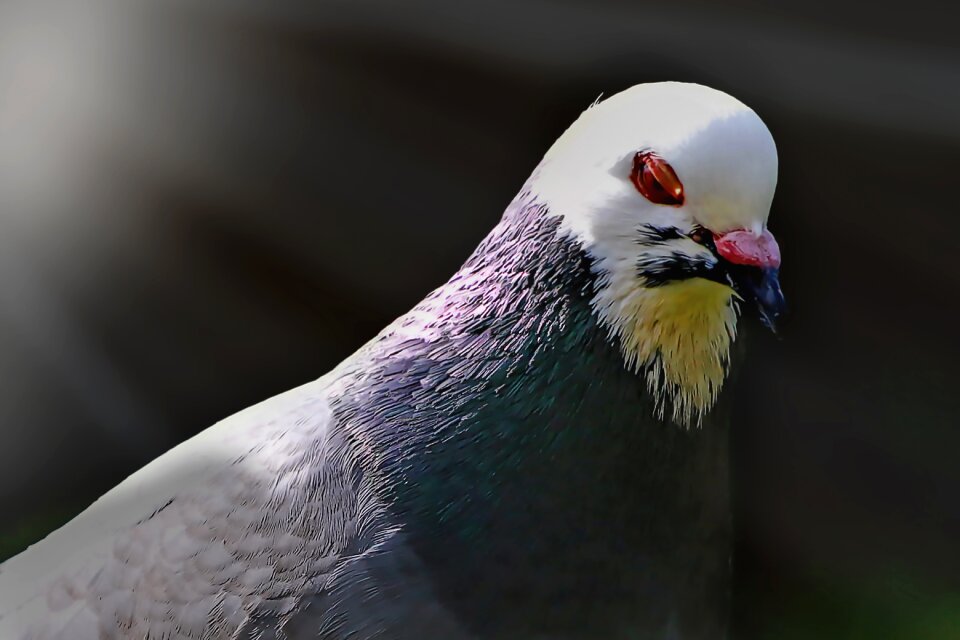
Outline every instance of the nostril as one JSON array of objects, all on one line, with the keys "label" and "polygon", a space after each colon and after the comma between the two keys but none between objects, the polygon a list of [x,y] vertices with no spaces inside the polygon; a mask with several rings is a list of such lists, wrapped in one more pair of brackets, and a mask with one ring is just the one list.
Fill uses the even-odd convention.
[{"label": "nostril", "polygon": [[690,239],[699,244],[710,247],[713,243],[713,233],[702,227],[696,227],[688,236]]}]

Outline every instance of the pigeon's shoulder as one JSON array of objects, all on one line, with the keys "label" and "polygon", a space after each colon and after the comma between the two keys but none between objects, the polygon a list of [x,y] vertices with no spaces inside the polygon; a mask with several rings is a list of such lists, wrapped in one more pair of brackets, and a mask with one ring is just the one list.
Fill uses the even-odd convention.
[{"label": "pigeon's shoulder", "polygon": [[0,638],[92,640],[119,637],[234,637],[254,618],[284,618],[323,588],[345,554],[361,552],[378,508],[360,485],[363,481],[343,440],[332,425],[330,398],[334,385],[329,376],[262,402],[221,422],[155,460],[112,490],[67,525],[0,567]]}]

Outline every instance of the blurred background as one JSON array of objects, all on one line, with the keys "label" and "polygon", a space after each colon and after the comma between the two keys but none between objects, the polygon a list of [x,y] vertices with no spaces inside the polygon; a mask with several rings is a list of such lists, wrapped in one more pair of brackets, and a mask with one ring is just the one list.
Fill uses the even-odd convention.
[{"label": "blurred background", "polygon": [[158,454],[228,414],[324,373],[452,273],[493,224],[552,141],[593,100],[640,82],[673,79],[701,82],[728,91],[758,110],[779,143],[781,179],[770,223],[784,250],[783,283],[794,313],[782,341],[758,337],[742,372],[734,437],[737,544],[735,598],[736,639],[960,639],[960,433],[954,402],[960,380],[956,311],[960,280],[957,174],[960,164],[960,62],[955,20],[930,0],[895,5],[813,0],[772,4],[751,0],[650,2],[513,0],[475,3],[411,0],[236,0],[2,1],[0,15],[0,560],[21,550]]}]

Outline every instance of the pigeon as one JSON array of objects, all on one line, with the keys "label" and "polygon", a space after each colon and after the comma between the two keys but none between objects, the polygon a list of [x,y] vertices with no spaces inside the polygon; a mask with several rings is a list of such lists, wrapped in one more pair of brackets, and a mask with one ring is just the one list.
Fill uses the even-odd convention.
[{"label": "pigeon", "polygon": [[770,132],[755,112],[724,92],[689,83],[642,83],[592,105],[556,140],[487,237],[453,277],[325,376],[241,411],[169,451],[117,486],[69,523],[0,567],[0,638],[7,640],[215,640],[708,639],[727,638],[731,588],[731,521],[729,483],[730,395],[721,393],[742,352],[735,342],[741,309],[774,329],[786,305],[779,284],[780,248],[766,225],[777,181],[777,151]]}]

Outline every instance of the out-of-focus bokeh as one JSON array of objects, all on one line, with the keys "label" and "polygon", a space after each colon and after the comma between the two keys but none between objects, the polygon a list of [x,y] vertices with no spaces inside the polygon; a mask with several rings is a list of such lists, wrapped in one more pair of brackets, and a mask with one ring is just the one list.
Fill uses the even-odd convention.
[{"label": "out-of-focus bokeh", "polygon": [[741,375],[735,441],[736,528],[735,638],[960,639],[960,431],[955,398],[960,381],[956,304],[960,291],[958,176],[960,172],[960,63],[955,18],[931,0],[895,6],[819,0],[791,3],[502,0],[482,3],[411,0],[127,0],[5,0],[0,12],[0,558],[15,553],[164,450],[238,409],[322,374],[452,273],[495,221],[551,142],[593,99],[639,82],[673,79],[704,82],[736,95],[762,114],[778,142],[782,174],[771,220],[784,252],[783,282],[794,312],[783,340],[757,339]]}]

